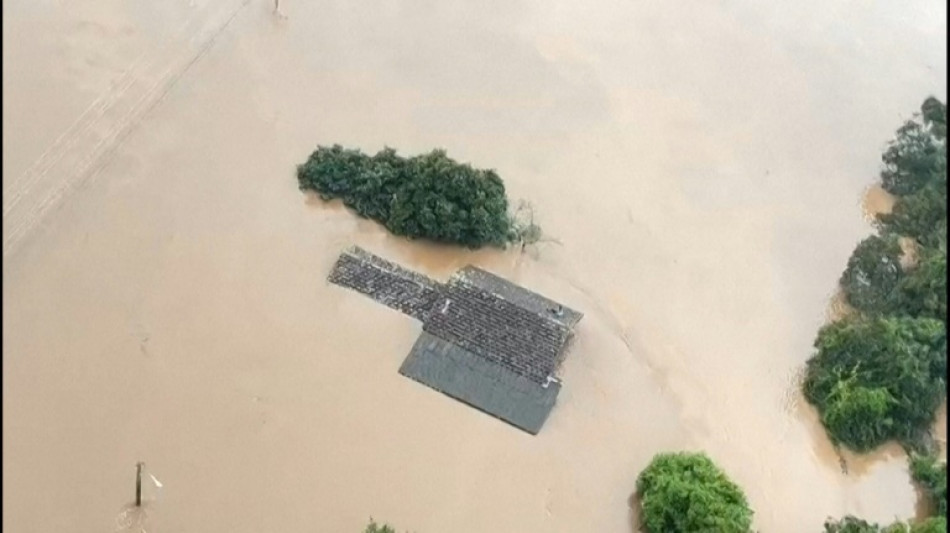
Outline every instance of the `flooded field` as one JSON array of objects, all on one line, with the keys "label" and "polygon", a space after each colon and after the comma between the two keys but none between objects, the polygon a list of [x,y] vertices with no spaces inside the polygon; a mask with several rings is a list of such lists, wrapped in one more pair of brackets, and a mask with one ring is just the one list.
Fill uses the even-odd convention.
[{"label": "flooded field", "polygon": [[[4,1],[3,298],[4,529],[18,533],[61,531],[358,532],[371,516],[418,533],[631,532],[634,479],[657,451],[705,450],[744,488],[763,532],[818,532],[825,517],[853,513],[878,522],[913,517],[917,500],[900,451],[889,447],[862,458],[846,456],[847,474],[796,384],[816,331],[831,313],[835,284],[855,244],[872,231],[864,212],[890,208],[887,196],[863,193],[875,180],[884,143],[929,93],[946,99],[946,4],[930,0],[897,4],[804,1],[796,4],[625,2],[281,2],[288,19],[275,19],[268,0],[81,1]],[[533,438],[396,374],[419,330],[417,322],[324,280],[339,252],[351,243],[439,279],[472,262],[585,312],[563,371],[564,388],[542,433]],[[466,251],[394,239],[373,223],[298,192],[294,171],[316,145],[336,143],[374,151],[388,144],[409,155],[441,146],[454,158],[499,171],[512,199],[527,198],[553,242],[528,251]],[[143,461],[163,486],[147,485],[145,513],[129,513],[136,461]]]}]

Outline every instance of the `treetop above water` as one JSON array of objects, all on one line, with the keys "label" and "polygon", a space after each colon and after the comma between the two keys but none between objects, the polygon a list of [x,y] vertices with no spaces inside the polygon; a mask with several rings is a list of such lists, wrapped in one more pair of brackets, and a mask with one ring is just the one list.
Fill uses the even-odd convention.
[{"label": "treetop above water", "polygon": [[493,169],[477,169],[449,158],[443,149],[407,158],[399,156],[394,149],[386,148],[371,156],[354,149],[333,146],[319,146],[297,170],[299,186],[302,190],[313,190],[326,200],[338,198],[361,216],[378,221],[394,234],[413,239],[418,238],[476,248],[487,246],[503,247],[510,243],[521,241],[537,232],[537,226],[519,224],[509,212],[509,204],[504,183]]}]

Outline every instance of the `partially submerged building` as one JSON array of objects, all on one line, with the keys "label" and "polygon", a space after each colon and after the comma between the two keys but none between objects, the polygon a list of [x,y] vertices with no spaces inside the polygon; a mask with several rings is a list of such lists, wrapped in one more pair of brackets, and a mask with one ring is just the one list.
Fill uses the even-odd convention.
[{"label": "partially submerged building", "polygon": [[400,368],[401,374],[533,434],[537,434],[553,407],[561,385],[556,372],[582,314],[477,267],[467,266],[456,273],[444,284],[394,264],[357,247],[351,247],[340,256],[329,277],[329,281],[365,294],[377,301],[421,321],[423,331]]}]

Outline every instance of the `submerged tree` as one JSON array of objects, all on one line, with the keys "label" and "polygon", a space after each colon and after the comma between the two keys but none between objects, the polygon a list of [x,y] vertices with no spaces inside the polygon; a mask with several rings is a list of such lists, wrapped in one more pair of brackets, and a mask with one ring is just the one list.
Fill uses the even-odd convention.
[{"label": "submerged tree", "polygon": [[884,232],[911,237],[923,246],[938,247],[941,241],[946,242],[947,207],[946,106],[932,96],[921,105],[921,112],[899,129],[895,140],[891,142],[883,157],[885,166],[881,173],[882,186],[897,197],[893,212],[878,216],[879,226]]},{"label": "submerged tree", "polygon": [[[806,399],[816,407],[833,442],[862,453],[894,438],[910,449],[923,447],[938,405],[946,396],[946,243],[947,225],[946,136],[946,106],[934,98],[928,98],[913,119],[903,124],[883,155],[882,186],[897,197],[893,211],[878,217],[879,234],[862,240],[851,256],[840,281],[844,295],[859,314],[822,328],[815,342],[816,353],[808,360],[803,388]],[[907,236],[915,241],[916,264],[903,268],[898,238]]]},{"label": "submerged tree", "polygon": [[828,533],[946,533],[947,529],[946,517],[933,517],[917,522],[912,523],[896,522],[887,526],[881,526],[850,515],[838,520],[829,519],[825,522],[823,532]]},{"label": "submerged tree", "polygon": [[946,396],[946,331],[942,322],[928,318],[888,317],[867,318],[859,316],[830,324],[821,329],[815,342],[816,353],[807,363],[803,388],[806,399],[818,409],[823,424],[834,442],[860,452],[868,451],[894,438],[908,446],[917,444],[922,433],[928,432],[940,403]]},{"label": "submerged tree", "polygon": [[938,516],[946,516],[947,512],[947,464],[939,462],[935,456],[927,454],[912,454],[910,463],[912,479],[920,485],[924,493],[930,501],[932,508]]},{"label": "submerged tree", "polygon": [[[331,147],[319,147],[297,171],[299,185],[302,190],[313,190],[326,200],[338,198],[362,216],[378,221],[394,234],[412,238],[419,238],[477,248],[487,245],[503,247],[526,237],[524,229],[513,226],[504,184],[493,170],[477,169],[450,159],[442,149],[409,158],[399,157],[394,150],[387,148],[371,156],[335,145]],[[539,227],[527,228],[540,234]]]},{"label": "submerged tree", "polygon": [[898,129],[896,138],[891,142],[882,157],[885,166],[881,173],[882,185],[885,190],[897,196],[906,196],[914,193],[938,179],[942,165],[945,176],[945,160],[946,106],[931,96],[923,103],[920,112]]},{"label": "submerged tree", "polygon": [[947,189],[945,164],[943,164],[943,178],[937,182],[929,184],[910,195],[898,197],[891,212],[878,216],[878,227],[886,234],[910,237],[922,246],[929,247],[940,247],[941,241],[946,242],[947,224]]},{"label": "submerged tree", "polygon": [[906,274],[899,283],[900,305],[901,310],[912,316],[935,318],[941,320],[946,324],[947,314],[947,278],[946,251],[945,244],[937,248],[925,248],[920,251],[917,265]]},{"label": "submerged tree", "polygon": [[946,140],[946,132],[947,110],[946,105],[932,96],[927,98],[921,107],[921,113],[924,123],[928,125],[933,136],[939,140]]},{"label": "submerged tree", "polygon": [[856,309],[865,313],[876,314],[886,313],[895,309],[897,304],[898,287],[903,274],[900,260],[902,252],[896,236],[881,237],[874,235],[863,240],[856,248],[849,259],[847,267],[839,281],[847,302]]},{"label": "submerged tree", "polygon": [[637,481],[637,492],[642,509],[641,520],[644,530],[650,533],[681,533],[707,531],[714,531],[722,533],[745,533],[749,531],[753,514],[741,489],[703,453],[659,453],[640,474]]}]

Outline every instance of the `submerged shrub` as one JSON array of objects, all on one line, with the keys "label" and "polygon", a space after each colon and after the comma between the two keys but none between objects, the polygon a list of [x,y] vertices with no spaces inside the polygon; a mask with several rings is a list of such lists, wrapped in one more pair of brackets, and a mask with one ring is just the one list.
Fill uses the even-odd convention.
[{"label": "submerged shrub", "polygon": [[714,531],[724,533],[745,533],[749,531],[753,514],[741,489],[726,476],[704,453],[659,453],[640,474],[637,481],[637,491],[642,509],[641,520],[644,530],[650,533],[680,533]]},{"label": "submerged shrub", "polygon": [[467,164],[461,164],[448,157],[442,150],[407,158],[399,157],[394,150],[387,148],[371,156],[335,145],[331,147],[318,147],[297,170],[299,186],[302,190],[313,190],[326,200],[338,198],[362,216],[378,221],[394,234],[411,238],[421,238],[475,248],[487,245],[503,246],[522,237],[508,213],[508,201],[503,182],[493,170],[476,169]]},{"label": "submerged shrub", "polygon": [[834,442],[860,452],[868,451],[893,438],[910,445],[928,431],[940,402],[946,397],[946,332],[942,322],[928,318],[888,317],[867,318],[858,316],[833,323],[821,329],[815,342],[816,354],[807,361],[803,391],[806,399],[818,409],[823,424]]},{"label": "submerged shrub", "polygon": [[363,533],[396,533],[395,529],[385,523],[381,526],[371,519],[370,522],[365,529]]}]

